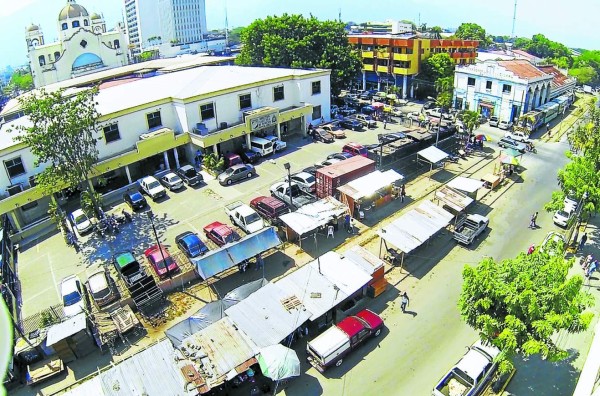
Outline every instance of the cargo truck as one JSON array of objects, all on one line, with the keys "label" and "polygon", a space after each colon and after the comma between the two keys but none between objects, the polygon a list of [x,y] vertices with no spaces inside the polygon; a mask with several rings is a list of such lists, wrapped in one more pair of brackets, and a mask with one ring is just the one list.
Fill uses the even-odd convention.
[{"label": "cargo truck", "polygon": [[334,195],[337,188],[351,181],[368,174],[376,170],[375,161],[359,155],[350,158],[316,170],[316,194],[318,198],[323,198]]}]

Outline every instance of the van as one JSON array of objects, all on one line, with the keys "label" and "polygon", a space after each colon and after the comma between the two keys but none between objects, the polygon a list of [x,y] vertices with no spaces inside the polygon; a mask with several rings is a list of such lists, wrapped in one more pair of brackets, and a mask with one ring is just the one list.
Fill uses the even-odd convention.
[{"label": "van", "polygon": [[355,156],[359,155],[364,157],[368,157],[368,153],[367,149],[363,146],[359,144],[355,143],[349,143],[345,145],[344,144],[342,151],[345,152],[349,153]]},{"label": "van", "polygon": [[273,153],[273,143],[266,139],[252,136],[250,140],[251,145],[250,147],[251,151],[253,151],[264,157],[268,155]]},{"label": "van", "polygon": [[234,166],[234,165],[243,164],[243,162],[241,156],[235,153],[227,153],[223,156],[224,160],[224,166],[227,168]]},{"label": "van", "polygon": [[272,224],[276,224],[279,223],[279,216],[290,212],[288,205],[284,202],[275,197],[260,196],[253,199],[250,203],[250,207],[260,214],[261,216]]}]

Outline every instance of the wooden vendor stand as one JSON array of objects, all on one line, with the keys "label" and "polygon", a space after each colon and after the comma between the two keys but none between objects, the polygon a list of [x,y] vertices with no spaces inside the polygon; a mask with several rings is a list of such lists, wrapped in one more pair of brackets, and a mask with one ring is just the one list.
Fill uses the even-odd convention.
[{"label": "wooden vendor stand", "polygon": [[489,189],[493,189],[499,185],[501,181],[501,177],[499,175],[491,174],[493,173],[489,173],[485,175],[480,180],[484,182],[484,187],[488,188]]}]

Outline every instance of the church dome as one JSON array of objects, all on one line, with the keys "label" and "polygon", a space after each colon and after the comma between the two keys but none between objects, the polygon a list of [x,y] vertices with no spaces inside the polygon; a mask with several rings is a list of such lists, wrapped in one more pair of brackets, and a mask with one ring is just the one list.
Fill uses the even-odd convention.
[{"label": "church dome", "polygon": [[39,26],[34,24],[31,24],[27,29],[28,32],[33,32],[39,30]]},{"label": "church dome", "polygon": [[91,20],[95,20],[102,19],[102,18],[99,14],[95,13],[93,13],[90,18]]},{"label": "church dome", "polygon": [[60,11],[59,17],[59,21],[65,20],[70,18],[74,18],[82,16],[87,16],[89,15],[86,9],[82,6],[73,2],[74,1],[70,0],[68,4]]}]

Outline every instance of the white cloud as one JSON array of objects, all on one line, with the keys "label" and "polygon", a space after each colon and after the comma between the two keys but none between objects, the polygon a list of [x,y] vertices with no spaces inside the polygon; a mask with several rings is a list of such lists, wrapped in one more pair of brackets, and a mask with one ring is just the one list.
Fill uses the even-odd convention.
[{"label": "white cloud", "polygon": [[10,16],[16,13],[22,9],[27,7],[35,2],[37,0],[20,0],[16,1],[10,0],[0,0],[0,17],[5,17]]}]

